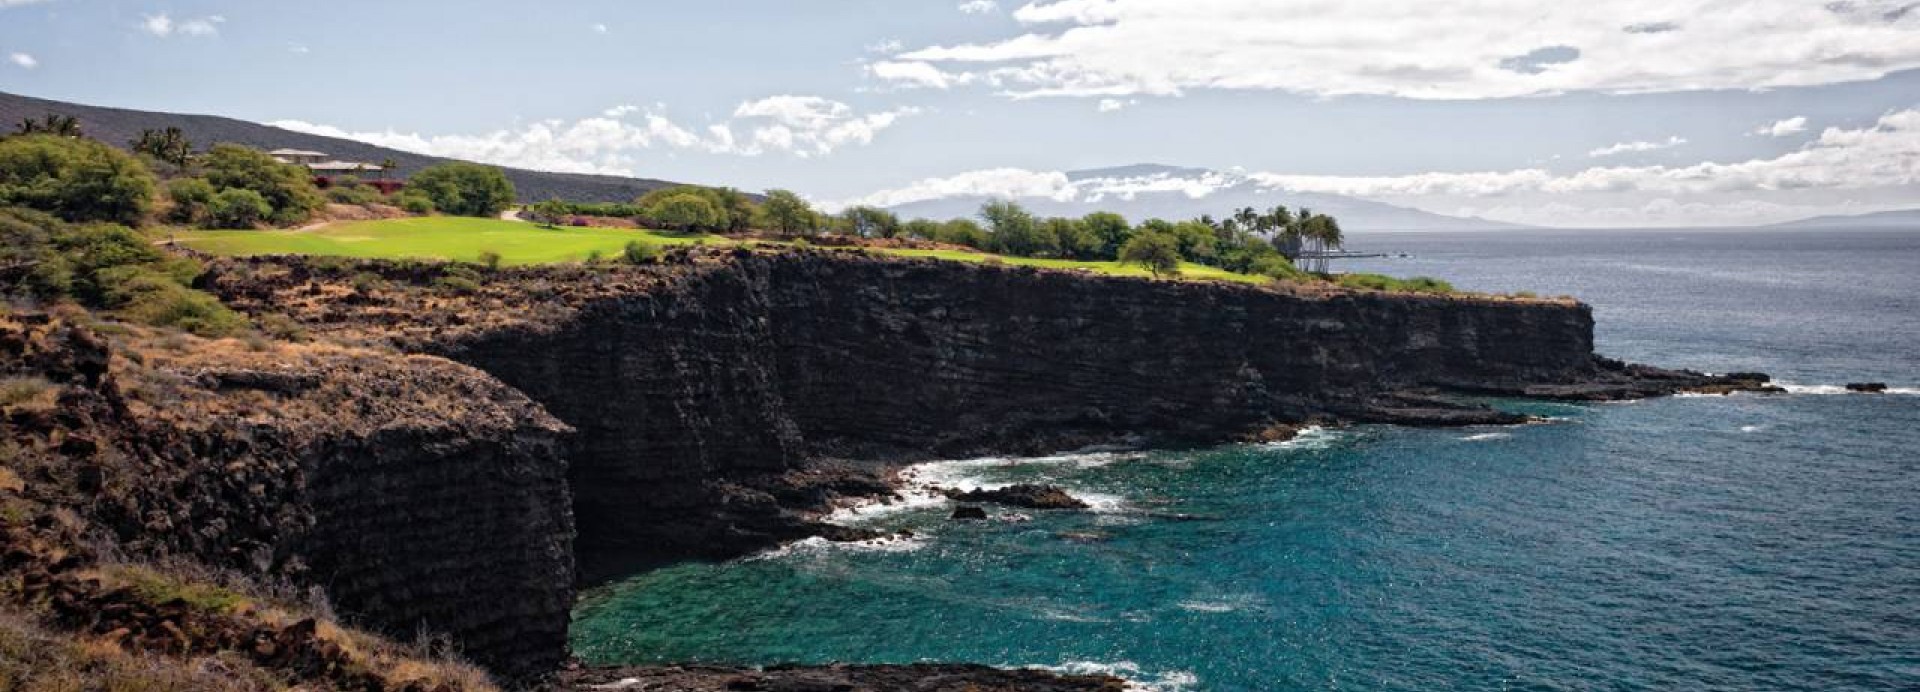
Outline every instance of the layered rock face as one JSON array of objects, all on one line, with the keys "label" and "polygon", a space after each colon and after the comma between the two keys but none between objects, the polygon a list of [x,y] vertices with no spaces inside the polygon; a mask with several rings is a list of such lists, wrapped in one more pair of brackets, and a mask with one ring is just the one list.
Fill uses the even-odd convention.
[{"label": "layered rock face", "polygon": [[9,471],[21,478],[20,492],[34,501],[70,508],[132,558],[188,560],[299,588],[320,588],[345,619],[408,641],[422,630],[450,635],[467,656],[511,677],[549,672],[563,657],[573,581],[572,520],[563,454],[566,428],[532,402],[481,372],[440,359],[322,346],[269,345],[257,351],[238,342],[122,335],[113,344],[89,331],[31,315],[0,321],[0,373],[14,381],[44,382],[59,403],[43,409],[15,407],[5,427]]},{"label": "layered rock face", "polygon": [[[423,346],[493,373],[580,430],[571,458],[584,573],[590,577],[675,559],[731,556],[817,531],[781,508],[796,506],[783,480],[821,458],[904,460],[984,454],[1045,452],[1106,443],[1192,444],[1242,438],[1274,425],[1321,419],[1390,420],[1408,406],[1401,391],[1456,382],[1507,383],[1575,382],[1594,372],[1589,311],[1581,305],[1374,294],[1301,295],[1251,287],[1084,277],[1054,272],[799,253],[741,254],[633,290],[601,292],[570,304],[562,318],[538,327],[471,330]],[[1491,410],[1442,408],[1465,423],[1509,420]]]}]

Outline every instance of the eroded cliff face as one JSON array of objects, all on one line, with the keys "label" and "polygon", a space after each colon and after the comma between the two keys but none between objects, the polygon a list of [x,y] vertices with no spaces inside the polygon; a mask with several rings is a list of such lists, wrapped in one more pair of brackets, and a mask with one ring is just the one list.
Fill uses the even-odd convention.
[{"label": "eroded cliff face", "polygon": [[487,276],[477,293],[435,289],[436,267],[258,262],[228,264],[215,287],[232,302],[253,311],[284,310],[318,330],[383,340],[475,365],[525,393],[578,430],[570,454],[583,575],[591,579],[676,559],[730,557],[829,529],[794,511],[823,509],[834,495],[886,493],[873,474],[821,460],[887,461],[1053,451],[1099,444],[1197,444],[1239,439],[1308,421],[1503,422],[1518,417],[1426,399],[1418,393],[1468,382],[1490,391],[1588,380],[1596,373],[1590,311],[1577,303],[1285,289],[1102,277],[1029,269],[876,258],[841,252],[735,252],[675,257],[659,267],[520,269]]},{"label": "eroded cliff face", "polygon": [[[125,329],[110,341],[87,328],[37,315],[14,315],[0,321],[0,376],[46,390],[49,401],[7,407],[4,466],[24,507],[63,508],[81,523],[67,530],[104,538],[132,560],[184,559],[265,582],[321,589],[344,620],[409,641],[422,631],[450,635],[468,657],[510,677],[548,673],[562,660],[573,585],[572,522],[563,452],[567,428],[524,397],[477,370],[440,359],[323,345],[259,344],[149,335]],[[110,616],[81,615],[104,635],[118,627]],[[92,563],[55,563],[64,572]]]}]

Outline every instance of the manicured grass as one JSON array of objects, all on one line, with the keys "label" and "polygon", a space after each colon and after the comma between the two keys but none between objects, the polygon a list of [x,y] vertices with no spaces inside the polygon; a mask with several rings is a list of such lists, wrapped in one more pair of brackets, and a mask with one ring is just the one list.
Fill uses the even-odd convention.
[{"label": "manicured grass", "polygon": [[641,240],[657,244],[689,244],[703,240],[711,243],[730,242],[717,236],[621,229],[560,227],[551,229],[532,223],[461,217],[422,217],[345,223],[306,231],[182,231],[175,236],[185,245],[211,254],[234,255],[300,254],[374,258],[405,258],[477,261],[482,252],[498,252],[504,264],[533,264],[580,261],[596,251],[608,258],[617,256],[630,241]]},{"label": "manicured grass", "polygon": [[[1152,274],[1138,264],[1123,265],[1113,261],[1085,261],[1015,257],[953,250],[881,249],[875,251],[890,254],[913,257],[924,257],[967,262],[984,262],[990,260],[998,260],[1008,265],[1027,266],[1061,269],[1080,269],[1108,275],[1146,277]],[[1272,281],[1268,277],[1236,273],[1204,265],[1182,262],[1178,278],[1220,280],[1257,284]]]},{"label": "manicured grass", "polygon": [[[582,261],[595,251],[608,258],[617,257],[628,242],[638,239],[658,244],[725,243],[735,242],[721,236],[607,228],[549,228],[531,223],[459,217],[422,217],[345,223],[304,231],[180,231],[174,236],[188,247],[218,255],[259,255],[292,254],[394,259],[403,258],[478,261],[481,252],[498,252],[504,264],[517,265]],[[969,262],[999,261],[1009,265],[1086,270],[1102,274],[1145,277],[1151,274],[1141,266],[1104,262],[1013,257],[958,250],[874,249],[878,253]],[[1223,280],[1247,283],[1266,283],[1268,277],[1240,274],[1198,264],[1182,263],[1178,278]]]}]

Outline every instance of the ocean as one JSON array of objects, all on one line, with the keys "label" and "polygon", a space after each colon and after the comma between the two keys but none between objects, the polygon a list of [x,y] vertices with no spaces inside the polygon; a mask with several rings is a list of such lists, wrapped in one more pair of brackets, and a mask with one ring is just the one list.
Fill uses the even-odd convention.
[{"label": "ocean", "polygon": [[[924,495],[902,504],[843,513],[840,521],[915,532],[912,538],[854,546],[811,541],[727,564],[682,564],[591,591],[577,605],[571,643],[580,657],[597,664],[704,661],[729,664],[958,661],[1118,674],[1149,690],[1913,690],[1920,679],[1920,231],[1679,230],[1356,234],[1351,249],[1407,255],[1347,262],[1346,269],[1441,277],[1464,289],[1574,295],[1594,306],[1600,352],[1630,361],[1714,371],[1767,371],[1789,387],[1789,395],[1671,398],[1604,404],[1498,402],[1553,419],[1538,425],[1438,430],[1372,426],[1313,431],[1285,444],[937,462],[913,471],[922,482],[965,486],[1047,481],[1094,502],[1093,512],[1005,512],[991,522],[948,522],[944,503]],[[1843,394],[1851,381],[1887,381],[1891,395]]]}]

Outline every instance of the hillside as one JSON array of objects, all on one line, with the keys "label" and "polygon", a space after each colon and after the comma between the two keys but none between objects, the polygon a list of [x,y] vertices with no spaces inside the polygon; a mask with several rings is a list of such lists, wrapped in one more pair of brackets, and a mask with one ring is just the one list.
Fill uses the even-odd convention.
[{"label": "hillside", "polygon": [[[1037,214],[1048,216],[1078,216],[1097,211],[1113,211],[1134,220],[1157,218],[1177,220],[1194,218],[1206,213],[1220,218],[1235,209],[1253,207],[1263,210],[1282,204],[1295,209],[1302,207],[1337,217],[1348,232],[1385,231],[1490,230],[1528,228],[1521,225],[1478,218],[1449,216],[1355,197],[1323,193],[1290,191],[1265,187],[1237,173],[1149,164],[1068,172],[1067,178],[1080,193],[1068,201],[1049,197],[1026,197],[1016,200]],[[973,216],[988,197],[968,194],[896,205],[892,210],[905,217],[944,219]]]},{"label": "hillside", "polygon": [[[177,114],[83,105],[0,92],[0,123],[8,132],[22,120],[55,113],[77,117],[86,135],[123,148],[143,130],[179,126],[199,148],[224,141],[267,149],[292,148],[324,152],[337,159],[378,163],[390,157],[400,165],[399,175],[448,160],[344,139],[300,133],[251,122],[221,116]],[[670,181],[581,174],[545,172],[502,167],[515,186],[521,201],[531,202],[556,197],[575,201],[625,202],[653,189],[679,184]]]},{"label": "hillside", "polygon": [[1841,229],[1920,229],[1920,209],[1907,209],[1852,215],[1833,215],[1813,217],[1769,225],[1770,228]]}]

